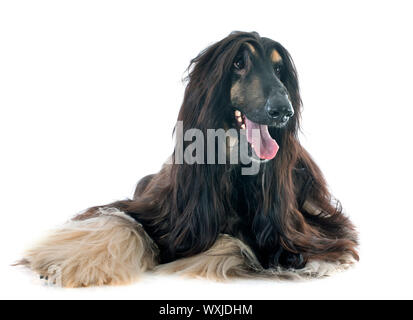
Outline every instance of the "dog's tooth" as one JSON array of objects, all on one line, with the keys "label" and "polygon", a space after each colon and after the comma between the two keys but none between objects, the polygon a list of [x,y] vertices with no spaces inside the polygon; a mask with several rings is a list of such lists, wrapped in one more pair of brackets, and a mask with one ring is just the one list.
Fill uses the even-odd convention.
[{"label": "dog's tooth", "polygon": [[235,112],[235,116],[238,117],[242,116],[241,115],[241,112],[237,110]]}]

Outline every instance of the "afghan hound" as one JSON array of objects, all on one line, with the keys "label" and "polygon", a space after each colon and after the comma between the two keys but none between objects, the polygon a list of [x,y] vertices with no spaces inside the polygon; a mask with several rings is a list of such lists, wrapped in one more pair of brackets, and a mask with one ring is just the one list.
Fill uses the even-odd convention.
[{"label": "afghan hound", "polygon": [[[49,235],[28,251],[21,262],[43,277],[67,287],[77,287],[129,283],[147,271],[178,274],[222,280],[234,277],[251,278],[302,278],[320,277],[345,268],[358,260],[356,230],[331,194],[320,170],[309,154],[301,145],[298,138],[302,105],[296,69],[289,53],[281,44],[254,32],[234,32],[206,49],[190,62],[188,80],[178,119],[181,129],[175,128],[175,149],[171,157],[158,173],[146,176],[137,185],[133,198],[86,210]],[[227,151],[236,150],[241,155],[242,141],[246,142],[246,153],[251,165],[259,165],[258,170],[252,174],[244,174],[245,163],[230,161]],[[225,148],[206,147],[211,129],[236,132],[237,136],[224,139]],[[190,148],[195,140],[182,137],[187,131],[197,129],[200,148]],[[192,161],[182,161],[183,149]]]}]

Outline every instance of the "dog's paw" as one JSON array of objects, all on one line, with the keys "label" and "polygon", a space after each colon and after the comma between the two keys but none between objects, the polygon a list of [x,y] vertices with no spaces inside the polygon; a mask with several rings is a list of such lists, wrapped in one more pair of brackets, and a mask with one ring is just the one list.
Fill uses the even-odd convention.
[{"label": "dog's paw", "polygon": [[49,263],[39,264],[35,259],[27,266],[37,273],[40,280],[44,283],[51,286],[66,287],[81,287],[96,286],[112,284],[121,284],[124,282],[114,281],[117,277],[113,277],[113,272],[111,273],[106,272],[98,267],[93,267],[80,264],[82,263],[77,264],[72,261],[69,264],[65,262],[59,263],[55,261],[50,261]]},{"label": "dog's paw", "polygon": [[281,254],[279,259],[279,263],[283,268],[290,269],[301,269],[305,267],[306,263],[302,254],[300,254],[289,252],[285,250],[283,250],[282,254]]}]

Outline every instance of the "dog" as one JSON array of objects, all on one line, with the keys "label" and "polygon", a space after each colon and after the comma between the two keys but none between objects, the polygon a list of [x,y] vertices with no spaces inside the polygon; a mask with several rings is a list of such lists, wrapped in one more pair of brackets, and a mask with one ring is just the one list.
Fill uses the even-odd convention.
[{"label": "dog", "polygon": [[[309,154],[301,145],[298,138],[302,105],[296,69],[289,53],[281,44],[254,32],[233,32],[229,36],[207,48],[191,61],[183,103],[178,116],[179,130],[175,129],[176,147],[171,157],[158,173],[144,177],[137,185],[133,198],[106,205],[89,208],[55,231],[27,252],[21,263],[54,283],[58,283],[65,287],[78,287],[130,283],[147,271],[178,274],[223,280],[235,277],[288,279],[321,277],[346,268],[359,259],[357,251],[358,242],[355,228],[328,190],[321,171]],[[222,157],[223,150],[241,154],[242,140],[246,146],[246,158],[259,167],[253,174],[244,174],[245,163],[228,163],[228,154]],[[224,139],[225,148],[212,147],[205,151],[206,139],[211,129],[236,132],[236,136]],[[194,148],[185,154],[191,159],[183,161],[181,151],[188,149],[194,140],[182,139],[185,132],[196,129],[201,143],[195,158],[191,158]]]}]

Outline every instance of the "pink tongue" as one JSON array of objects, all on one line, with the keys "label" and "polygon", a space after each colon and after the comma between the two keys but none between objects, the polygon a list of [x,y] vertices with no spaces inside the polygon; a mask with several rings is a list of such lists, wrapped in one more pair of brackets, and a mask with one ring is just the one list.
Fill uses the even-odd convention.
[{"label": "pink tongue", "polygon": [[[275,157],[279,149],[279,146],[275,140],[270,136],[267,125],[261,125],[253,122],[249,120],[245,117],[246,128],[247,132],[247,140],[252,146],[257,156],[261,159],[271,160]],[[252,133],[254,129],[254,134]]]}]

